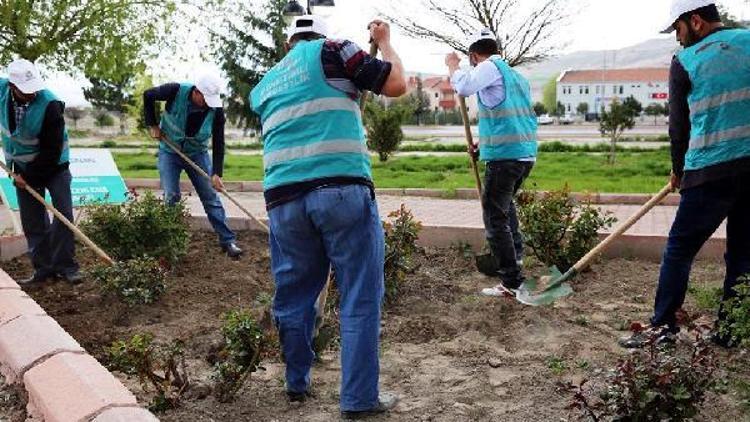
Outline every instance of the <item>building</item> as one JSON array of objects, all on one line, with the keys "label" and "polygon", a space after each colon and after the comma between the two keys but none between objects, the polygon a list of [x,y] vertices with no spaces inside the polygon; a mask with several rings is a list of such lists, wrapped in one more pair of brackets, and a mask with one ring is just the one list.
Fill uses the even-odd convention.
[{"label": "building", "polygon": [[642,104],[644,108],[653,103],[662,104],[668,102],[669,82],[669,68],[634,68],[632,69],[583,70],[568,70],[563,72],[557,80],[557,101],[563,104],[566,113],[577,114],[579,104],[584,103],[588,104],[589,113],[598,113],[603,107],[607,108],[616,97],[621,101],[628,97],[632,96]]},{"label": "building", "polygon": [[[408,76],[407,85],[407,95],[411,94],[417,90],[419,80],[421,79],[422,83],[422,88],[429,99],[430,103],[430,110],[433,112],[445,112],[458,111],[459,105],[457,96],[450,83],[448,76],[433,76],[423,77],[419,75]],[[471,119],[476,119],[477,113],[476,100],[467,100],[467,110]]]}]

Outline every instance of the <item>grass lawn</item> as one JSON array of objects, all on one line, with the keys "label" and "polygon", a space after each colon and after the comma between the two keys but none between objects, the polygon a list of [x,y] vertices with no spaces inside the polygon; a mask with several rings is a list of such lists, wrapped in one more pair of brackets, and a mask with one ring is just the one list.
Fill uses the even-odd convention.
[{"label": "grass lawn", "polygon": [[[663,150],[636,152],[619,152],[616,165],[609,165],[605,155],[580,152],[542,152],[526,186],[545,190],[560,189],[567,183],[573,191],[582,192],[637,193],[653,193],[662,188],[667,181],[671,166],[669,151]],[[407,156],[393,158],[384,164],[373,158],[373,175],[377,188],[422,188],[441,189],[449,192],[454,189],[474,187],[467,156]],[[262,180],[262,158],[258,156],[241,156],[228,154],[224,174],[226,181],[253,181]],[[119,168],[125,178],[158,178],[154,154],[140,153],[136,154],[114,154]]]}]

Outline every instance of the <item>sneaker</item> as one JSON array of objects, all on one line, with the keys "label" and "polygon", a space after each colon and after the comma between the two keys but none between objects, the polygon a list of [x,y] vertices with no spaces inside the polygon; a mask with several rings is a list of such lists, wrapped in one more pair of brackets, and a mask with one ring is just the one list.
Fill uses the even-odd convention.
[{"label": "sneaker", "polygon": [[736,347],[736,345],[731,336],[726,335],[722,335],[722,334],[718,332],[714,332],[710,337],[710,341],[716,345],[726,349],[730,349]]},{"label": "sneaker", "polygon": [[58,274],[58,277],[63,280],[72,285],[77,285],[82,283],[83,282],[83,278],[81,274],[77,271],[72,273]]},{"label": "sneaker", "polygon": [[235,243],[230,243],[222,246],[222,250],[231,258],[236,259],[240,257],[243,253],[243,250],[238,247]]},{"label": "sneaker", "polygon": [[287,391],[287,396],[290,403],[304,403],[309,398],[314,398],[313,394],[308,391],[300,393],[299,392],[295,392]]},{"label": "sneaker", "polygon": [[480,291],[483,296],[494,297],[506,297],[515,296],[515,294],[512,290],[508,289],[501,284],[489,288],[485,288]]},{"label": "sneaker", "polygon": [[51,274],[44,274],[36,271],[29,277],[18,281],[18,284],[23,287],[27,287],[31,288],[38,287],[47,282],[51,278]]},{"label": "sneaker", "polygon": [[661,345],[674,344],[676,341],[676,332],[668,327],[653,327],[646,330],[634,333],[630,336],[621,338],[618,342],[621,347],[628,349],[638,349],[643,348],[648,345],[651,341],[655,341],[656,345]]},{"label": "sneaker", "polygon": [[387,393],[381,393],[378,398],[378,403],[376,407],[372,409],[360,411],[341,411],[341,416],[343,420],[356,420],[368,418],[368,417],[380,415],[393,409],[397,404],[399,400],[396,395]]}]

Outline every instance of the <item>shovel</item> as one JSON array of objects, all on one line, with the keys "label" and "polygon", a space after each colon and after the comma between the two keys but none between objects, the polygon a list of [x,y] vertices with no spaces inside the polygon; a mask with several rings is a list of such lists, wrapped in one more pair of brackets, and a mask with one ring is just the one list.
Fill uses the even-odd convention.
[{"label": "shovel", "polygon": [[602,252],[653,208],[664,200],[674,189],[668,184],[653,197],[632,216],[577,262],[564,274],[556,267],[550,267],[550,275],[541,277],[538,283],[534,281],[525,282],[529,291],[534,291],[538,288],[545,288],[542,292],[536,295],[529,293],[518,299],[524,303],[535,306],[550,304],[559,298],[567,296],[574,291],[567,282],[574,278],[582,271]]},{"label": "shovel", "polygon": [[[28,185],[26,185],[24,189],[39,202],[59,220],[70,229],[72,233],[97,254],[104,261],[111,265],[115,265],[115,261],[110,257],[80,230],[52,205],[48,204],[42,196],[38,192]],[[16,175],[0,160],[0,168],[1,168],[12,177]]]}]

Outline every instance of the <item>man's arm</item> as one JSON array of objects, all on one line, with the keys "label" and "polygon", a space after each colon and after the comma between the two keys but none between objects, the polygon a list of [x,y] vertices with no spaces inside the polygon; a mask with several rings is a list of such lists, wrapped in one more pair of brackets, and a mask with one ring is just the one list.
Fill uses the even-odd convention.
[{"label": "man's arm", "polygon": [[369,26],[371,38],[378,47],[383,57],[383,60],[391,64],[391,70],[383,86],[382,94],[391,97],[398,97],[405,94],[407,89],[405,77],[405,72],[400,58],[393,48],[390,42],[390,28],[387,23],[379,20],[374,20]]},{"label": "man's arm", "polygon": [[58,163],[62,154],[63,149],[65,128],[64,113],[64,107],[62,103],[58,101],[51,101],[47,107],[45,113],[41,131],[39,135],[39,153],[37,157],[27,165],[25,170],[21,175],[26,182],[33,187],[39,187],[45,184],[49,179],[58,169]]},{"label": "man's arm", "polygon": [[671,144],[672,170],[678,181],[682,178],[684,172],[685,156],[689,148],[690,134],[691,128],[688,96],[691,89],[691,82],[687,73],[676,57],[674,57],[670,68],[669,131]]},{"label": "man's arm", "polygon": [[175,98],[181,86],[177,83],[169,83],[163,85],[154,87],[145,91],[143,95],[144,120],[147,127],[151,127],[158,126],[158,123],[156,113],[156,101],[163,101],[167,102],[169,106]]},{"label": "man's arm", "polygon": [[226,118],[223,108],[216,108],[213,122],[212,137],[212,175],[223,176],[223,171],[225,152],[225,126]]}]

